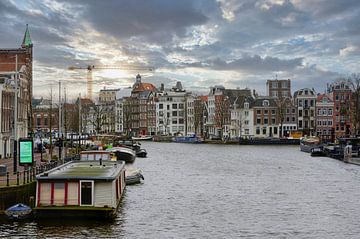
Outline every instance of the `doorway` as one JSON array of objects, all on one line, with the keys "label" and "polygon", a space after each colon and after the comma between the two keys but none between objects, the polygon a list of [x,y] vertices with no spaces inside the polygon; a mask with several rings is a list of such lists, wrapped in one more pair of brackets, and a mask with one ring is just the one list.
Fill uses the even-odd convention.
[{"label": "doorway", "polygon": [[93,189],[94,182],[92,181],[80,181],[81,190],[80,197],[80,205],[83,206],[92,206],[93,204],[93,195],[94,187]]}]

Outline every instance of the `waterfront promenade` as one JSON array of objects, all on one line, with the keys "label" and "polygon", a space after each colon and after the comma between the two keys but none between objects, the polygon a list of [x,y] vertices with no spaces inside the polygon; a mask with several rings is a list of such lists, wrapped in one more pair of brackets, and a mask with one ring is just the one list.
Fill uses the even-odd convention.
[{"label": "waterfront promenade", "polygon": [[[12,186],[21,184],[25,184],[27,182],[31,181],[31,177],[34,177],[34,172],[27,170],[24,166],[20,166],[17,160],[17,170],[18,174],[14,174],[14,165],[13,158],[5,158],[0,160],[0,165],[5,165],[7,171],[9,176],[5,175],[0,177],[0,187]],[[34,157],[35,165],[32,167],[37,171],[43,171],[51,168],[55,166],[55,163],[50,161],[50,156],[48,148],[41,157],[41,153],[34,153]],[[58,155],[58,148],[54,148],[53,155]],[[65,151],[64,149],[61,154],[64,155]],[[40,159],[43,158],[43,161]]]}]

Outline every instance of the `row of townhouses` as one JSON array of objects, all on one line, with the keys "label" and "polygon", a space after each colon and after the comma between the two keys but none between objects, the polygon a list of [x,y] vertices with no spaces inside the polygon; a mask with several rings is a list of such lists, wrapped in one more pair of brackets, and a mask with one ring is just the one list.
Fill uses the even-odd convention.
[{"label": "row of townhouses", "polygon": [[[289,137],[300,132],[304,135],[317,135],[325,140],[332,141],[335,137],[355,134],[354,124],[352,120],[354,109],[352,98],[351,82],[344,80],[337,81],[327,86],[326,92],[320,94],[309,88],[300,89],[291,94],[291,80],[268,80],[266,84],[267,92],[266,96],[260,96],[253,90],[247,89],[227,89],[220,85],[211,87],[208,94],[199,96],[185,90],[180,82],[170,89],[165,89],[163,84],[157,89],[153,84],[142,82],[141,76],[137,75],[134,85],[128,88],[120,89],[102,89],[99,93],[99,101],[95,103],[88,99],[78,99],[73,107],[63,105],[64,111],[68,111],[67,130],[85,134],[108,133],[115,133],[121,135],[201,135],[207,138],[220,138],[237,139],[242,138]],[[39,129],[42,121],[37,120],[40,115],[38,111],[34,115],[34,127]],[[34,107],[36,112],[41,106]]]}]

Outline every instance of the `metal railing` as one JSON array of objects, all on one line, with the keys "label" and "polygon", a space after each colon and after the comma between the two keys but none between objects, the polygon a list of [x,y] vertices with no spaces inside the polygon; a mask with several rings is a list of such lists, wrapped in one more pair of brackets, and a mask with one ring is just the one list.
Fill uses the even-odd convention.
[{"label": "metal railing", "polygon": [[0,187],[18,186],[27,184],[32,182],[35,181],[37,175],[54,168],[60,165],[69,161],[74,160],[77,158],[75,157],[69,157],[71,158],[66,158],[63,160],[52,161],[46,164],[41,165],[27,169],[23,171],[14,173],[6,172],[6,176],[0,176]]}]

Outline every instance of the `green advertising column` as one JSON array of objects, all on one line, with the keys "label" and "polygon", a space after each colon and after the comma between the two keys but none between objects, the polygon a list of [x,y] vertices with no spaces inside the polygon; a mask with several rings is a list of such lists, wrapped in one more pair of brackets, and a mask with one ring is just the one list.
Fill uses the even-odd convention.
[{"label": "green advertising column", "polygon": [[19,155],[19,165],[23,166],[27,165],[30,166],[32,165],[34,161],[33,148],[33,140],[29,138],[25,138],[27,139],[20,139],[19,142],[19,151],[18,149]]}]

